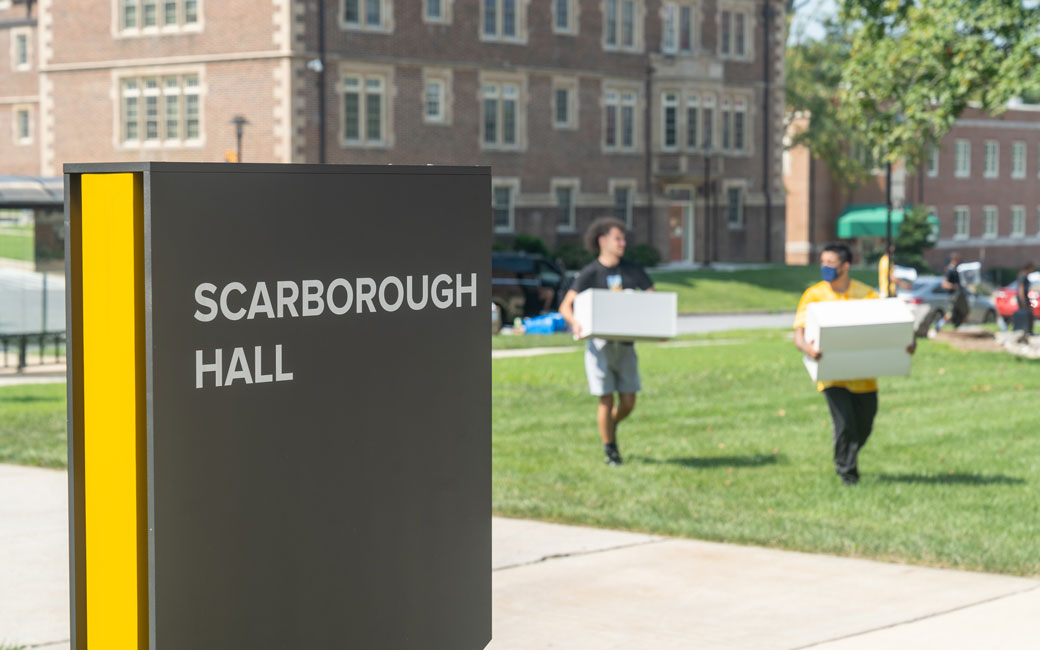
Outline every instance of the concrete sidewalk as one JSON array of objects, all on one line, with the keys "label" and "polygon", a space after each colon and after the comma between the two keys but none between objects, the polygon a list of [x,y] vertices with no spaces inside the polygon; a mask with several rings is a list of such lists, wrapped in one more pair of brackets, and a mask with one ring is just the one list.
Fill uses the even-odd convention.
[{"label": "concrete sidewalk", "polygon": [[[1032,648],[1040,636],[1040,580],[919,567],[518,520],[493,519],[493,639],[488,650],[530,650],[553,648],[572,650],[777,649],[818,648],[822,650]],[[0,643],[15,643],[46,650],[68,649],[66,472],[0,465]]]}]

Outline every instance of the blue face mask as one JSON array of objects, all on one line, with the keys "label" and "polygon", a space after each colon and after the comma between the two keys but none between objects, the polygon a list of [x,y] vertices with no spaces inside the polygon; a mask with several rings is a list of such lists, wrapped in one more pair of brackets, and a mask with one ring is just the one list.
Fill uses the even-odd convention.
[{"label": "blue face mask", "polygon": [[834,281],[838,274],[838,268],[829,266],[823,265],[821,267],[821,275],[823,280],[829,282]]}]

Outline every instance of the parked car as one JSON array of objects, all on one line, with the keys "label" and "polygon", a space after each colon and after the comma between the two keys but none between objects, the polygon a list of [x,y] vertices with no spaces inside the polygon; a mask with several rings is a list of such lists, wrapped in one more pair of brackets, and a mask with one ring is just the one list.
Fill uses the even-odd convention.
[{"label": "parked car", "polygon": [[[994,291],[994,303],[998,313],[1005,321],[1011,321],[1013,315],[1019,308],[1017,297],[1017,280]],[[1040,317],[1040,273],[1034,272],[1029,277],[1031,286],[1029,297],[1034,316]]]},{"label": "parked car", "polygon": [[503,324],[510,324],[517,318],[536,316],[557,309],[572,281],[571,277],[556,263],[541,255],[516,252],[492,252],[492,300],[499,307]]},{"label": "parked car", "polygon": [[[918,336],[924,336],[931,324],[950,313],[952,309],[953,295],[951,291],[942,287],[942,276],[919,276],[913,283],[909,290],[901,290],[896,294],[909,306],[915,317],[914,329]],[[995,322],[998,314],[996,306],[989,298],[969,290],[966,294],[970,310],[965,323],[988,323]]]}]

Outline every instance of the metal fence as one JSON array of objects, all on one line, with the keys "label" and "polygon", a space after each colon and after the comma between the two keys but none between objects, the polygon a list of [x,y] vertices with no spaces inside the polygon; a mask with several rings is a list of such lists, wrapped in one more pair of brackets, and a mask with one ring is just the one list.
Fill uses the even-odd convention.
[{"label": "metal fence", "polygon": [[0,356],[3,369],[15,368],[18,372],[30,365],[43,365],[49,363],[63,363],[65,358],[65,350],[66,336],[64,331],[26,334],[0,334]]}]

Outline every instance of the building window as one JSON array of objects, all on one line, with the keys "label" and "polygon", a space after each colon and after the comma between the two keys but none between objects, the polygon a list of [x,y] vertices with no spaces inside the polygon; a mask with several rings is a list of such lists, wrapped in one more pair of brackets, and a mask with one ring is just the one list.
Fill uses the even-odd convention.
[{"label": "building window", "polygon": [[32,143],[32,128],[31,113],[29,107],[16,107],[13,112],[14,120],[14,142],[19,145],[26,145]]},{"label": "building window", "polygon": [[933,178],[938,176],[939,170],[939,149],[935,145],[929,148],[927,164],[927,176]]},{"label": "building window", "polygon": [[121,79],[121,93],[122,141],[125,146],[176,146],[199,141],[201,137],[201,113],[199,79],[195,74],[148,76]]},{"label": "building window", "polygon": [[1026,143],[1019,141],[1012,143],[1012,160],[1011,177],[1017,179],[1024,179],[1026,175]]},{"label": "building window", "polygon": [[1011,236],[1020,238],[1025,236],[1025,210],[1024,206],[1012,206],[1010,210],[1011,216]]},{"label": "building window", "polygon": [[577,5],[576,0],[552,0],[553,17],[552,15],[553,32],[561,34],[577,34]]},{"label": "building window", "polygon": [[558,129],[572,129],[577,127],[578,114],[577,105],[577,81],[573,79],[557,78],[553,82],[552,106],[553,126]]},{"label": "building window", "polygon": [[970,177],[971,167],[971,143],[967,140],[956,140],[955,147],[955,177],[960,178],[966,178]]},{"label": "building window", "polygon": [[634,195],[635,189],[635,181],[611,181],[612,194],[614,207],[613,216],[625,223],[627,229],[631,229],[632,225]]},{"label": "building window", "polygon": [[30,48],[30,32],[22,29],[16,29],[11,31],[12,39],[12,48],[11,59],[13,69],[17,71],[23,71],[31,68],[30,59],[31,59]]},{"label": "building window", "polygon": [[392,0],[342,0],[341,11],[341,25],[344,29],[378,31],[389,31],[391,27],[391,18],[393,11]]},{"label": "building window", "polygon": [[727,190],[727,223],[730,228],[738,229],[744,227],[743,187],[729,187]]},{"label": "building window", "polygon": [[161,27],[165,31],[175,30],[183,28],[198,27],[200,17],[199,0],[119,0],[119,17],[121,31],[156,30]]},{"label": "building window", "polygon": [[721,149],[724,151],[729,151],[731,146],[732,116],[730,102],[727,98],[721,101],[721,110],[720,114],[721,124]]},{"label": "building window", "polygon": [[556,201],[556,224],[557,230],[569,232],[573,232],[576,227],[576,210],[577,182],[573,180],[554,180],[552,184],[553,194]]},{"label": "building window", "polygon": [[747,102],[743,99],[738,98],[734,100],[733,121],[733,142],[732,151],[738,152],[742,152],[746,151],[746,126]]},{"label": "building window", "polygon": [[996,238],[998,235],[998,212],[996,206],[985,206],[983,209],[983,238]]},{"label": "building window", "polygon": [[604,122],[605,127],[604,142],[606,150],[635,150],[635,114],[637,99],[637,92],[630,90],[607,90],[604,96],[605,117]]},{"label": "building window", "polygon": [[441,123],[445,122],[445,95],[446,93],[444,81],[440,79],[427,79],[425,83],[424,96],[424,119],[426,122]]},{"label": "building window", "polygon": [[681,5],[675,2],[665,2],[662,9],[663,28],[662,33],[662,53],[692,53],[694,28],[693,23],[694,18],[693,7],[686,5]]},{"label": "building window", "polygon": [[954,207],[954,239],[968,239],[970,235],[970,215],[968,207]]},{"label": "building window", "polygon": [[519,117],[518,113],[519,99],[519,85],[515,83],[490,82],[483,84],[483,130],[482,143],[485,148],[512,149],[519,149]]},{"label": "building window", "polygon": [[515,196],[518,186],[517,182],[513,181],[493,182],[492,201],[493,199],[492,212],[493,224],[495,232],[512,232],[514,228]]},{"label": "building window", "polygon": [[522,41],[524,37],[524,18],[521,7],[524,0],[482,0],[481,6],[483,11],[481,33],[481,39],[488,40]]},{"label": "building window", "polygon": [[678,123],[679,97],[677,93],[670,92],[668,93],[663,93],[661,98],[662,110],[662,148],[666,150],[673,150],[677,149],[678,143]]},{"label": "building window", "polygon": [[637,7],[637,0],[603,0],[605,12],[604,23],[604,45],[608,49],[639,50],[640,43],[637,37],[641,35],[641,3]]},{"label": "building window", "polygon": [[984,178],[997,178],[999,175],[999,143],[991,140],[986,140],[984,147]]},{"label": "building window", "polygon": [[426,22],[437,23],[448,23],[451,21],[450,10],[450,4],[451,0],[424,0],[423,18]]},{"label": "building window", "polygon": [[748,30],[749,18],[747,13],[743,11],[729,10],[724,9],[719,12],[719,23],[718,27],[719,39],[719,54],[725,58],[732,58],[745,59],[749,57],[748,38]]},{"label": "building window", "polygon": [[700,145],[698,141],[699,109],[699,96],[695,95],[688,95],[686,103],[686,134],[687,138],[686,145],[687,149],[698,149]]},{"label": "building window", "polygon": [[714,147],[714,131],[715,109],[715,98],[712,96],[703,96],[702,121],[702,148],[709,151]]},{"label": "building window", "polygon": [[387,126],[390,110],[387,99],[387,75],[379,73],[368,73],[364,74],[347,74],[342,79],[343,113],[343,131],[342,144],[347,146],[376,147],[388,146]]}]

